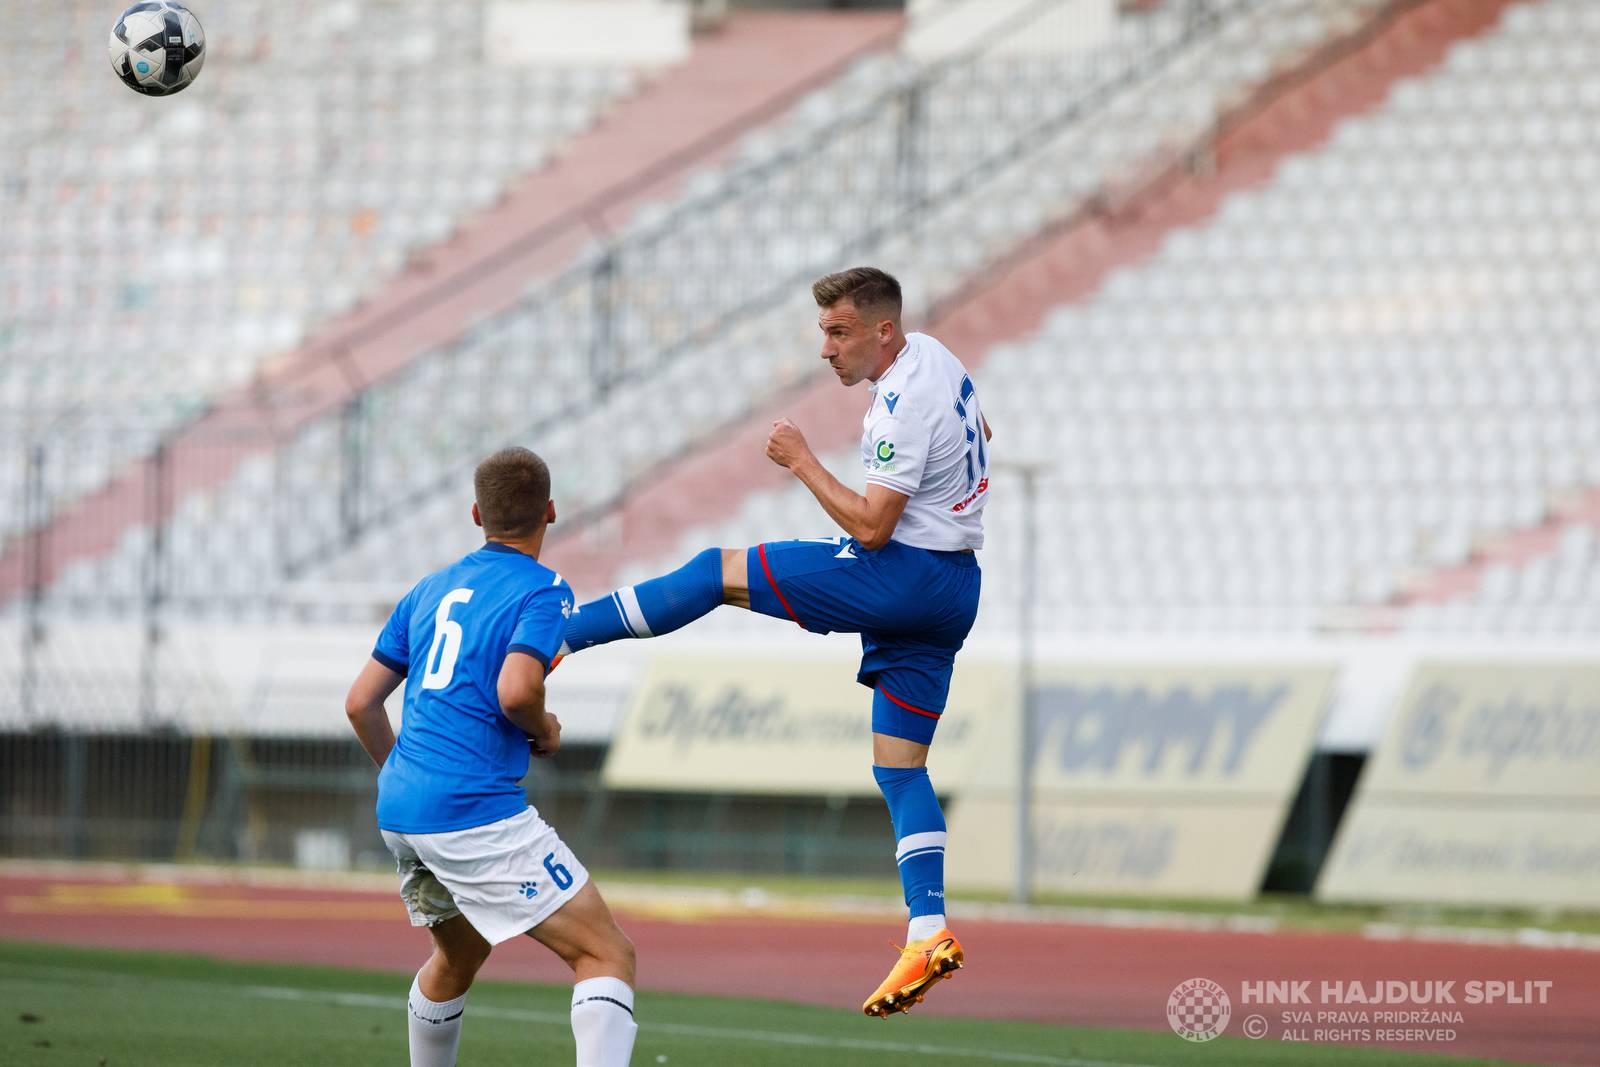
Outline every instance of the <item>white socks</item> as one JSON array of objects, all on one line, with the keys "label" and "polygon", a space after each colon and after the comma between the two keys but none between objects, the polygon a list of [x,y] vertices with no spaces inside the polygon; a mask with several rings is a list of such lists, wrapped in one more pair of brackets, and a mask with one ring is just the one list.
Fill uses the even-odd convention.
[{"label": "white socks", "polygon": [[612,977],[598,977],[575,983],[571,1014],[571,1023],[576,1043],[577,1067],[628,1067],[637,1030],[633,1017],[634,996],[632,988],[620,979]]},{"label": "white socks", "polygon": [[910,918],[908,926],[907,943],[922,940],[932,936],[945,927],[947,918],[942,914],[933,914]]},{"label": "white socks", "polygon": [[408,1026],[411,1066],[416,1067],[455,1067],[466,994],[449,1001],[441,1003],[430,1001],[420,992],[420,971],[413,983],[408,1000]]},{"label": "white socks", "polygon": [[[600,977],[575,984],[571,1013],[572,1027],[576,1043],[578,1067],[628,1067],[637,1031],[633,1018],[634,991],[618,978]],[[430,1001],[421,992],[418,978],[414,980],[408,1000],[408,1026],[411,1067],[455,1067],[466,995],[441,1003]]]}]

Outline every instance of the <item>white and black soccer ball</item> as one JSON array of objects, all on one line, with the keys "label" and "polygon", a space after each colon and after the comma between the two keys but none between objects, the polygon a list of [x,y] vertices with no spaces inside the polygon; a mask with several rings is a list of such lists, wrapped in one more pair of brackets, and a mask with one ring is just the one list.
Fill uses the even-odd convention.
[{"label": "white and black soccer ball", "polygon": [[109,44],[111,63],[115,72],[128,87],[141,94],[159,96],[174,94],[190,85],[200,72],[205,56],[204,34],[198,19],[184,5],[168,0],[142,0],[131,6],[119,17],[112,30]]}]

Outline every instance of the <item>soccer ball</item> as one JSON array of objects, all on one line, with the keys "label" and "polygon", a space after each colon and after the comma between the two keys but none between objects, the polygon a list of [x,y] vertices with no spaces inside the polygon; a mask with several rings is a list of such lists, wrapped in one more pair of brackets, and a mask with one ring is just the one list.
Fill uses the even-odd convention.
[{"label": "soccer ball", "polygon": [[110,59],[114,70],[127,86],[141,94],[159,96],[174,94],[184,89],[196,78],[204,62],[205,43],[203,31],[197,18],[181,4],[164,0],[143,0],[126,9],[113,27],[110,40]]}]

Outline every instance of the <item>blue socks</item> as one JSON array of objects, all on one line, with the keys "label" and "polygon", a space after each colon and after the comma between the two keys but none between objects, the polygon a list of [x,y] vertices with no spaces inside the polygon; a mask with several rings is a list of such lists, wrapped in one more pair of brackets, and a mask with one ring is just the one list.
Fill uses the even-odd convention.
[{"label": "blue socks", "polygon": [[928,923],[918,924],[917,919],[937,917],[939,925],[943,925],[944,901],[944,854],[947,835],[945,822],[926,768],[892,768],[873,766],[873,774],[888,805],[897,841],[896,855],[900,876],[914,931]]},{"label": "blue socks", "polygon": [[624,587],[606,597],[584,604],[572,613],[568,621],[562,654],[580,651],[595,645],[625,638],[646,638],[669,633],[711,612],[723,602],[722,558],[720,548],[709,548],[700,553],[678,570],[635,586]]}]

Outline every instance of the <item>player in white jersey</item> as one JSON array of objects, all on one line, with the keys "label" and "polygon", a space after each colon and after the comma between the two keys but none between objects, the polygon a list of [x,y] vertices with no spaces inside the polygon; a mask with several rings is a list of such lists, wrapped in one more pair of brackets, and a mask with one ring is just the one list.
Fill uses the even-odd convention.
[{"label": "player in white jersey", "polygon": [[911,921],[900,960],[862,1009],[877,1017],[910,1009],[933,983],[963,965],[964,951],[945,924],[943,862],[947,828],[925,766],[934,730],[945,706],[954,660],[975,620],[981,579],[974,552],[983,545],[982,513],[988,497],[988,431],[973,382],[958,358],[931,336],[901,331],[901,289],[895,279],[876,268],[857,268],[822,278],[813,285],[823,339],[821,354],[845,387],[869,380],[872,398],[863,421],[862,455],[867,490],[857,494],[822,467],[798,427],[785,418],[773,424],[766,455],[798,477],[847,536],[763,543],[744,550],[707,549],[677,571],[583,605],[570,619],[563,651],[576,651],[619,638],[642,638],[668,633],[726,603],[794,621],[812,632],[859,632],[864,650],[857,680],[872,689],[873,772],[890,810],[897,838],[896,857]]}]

